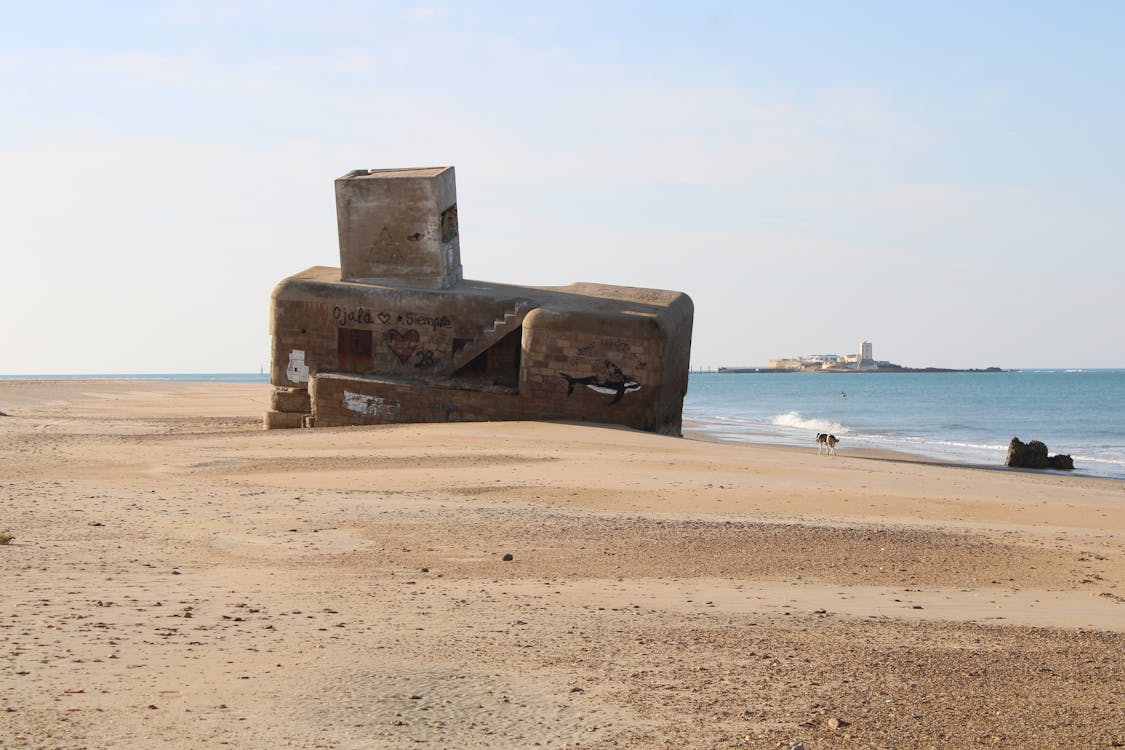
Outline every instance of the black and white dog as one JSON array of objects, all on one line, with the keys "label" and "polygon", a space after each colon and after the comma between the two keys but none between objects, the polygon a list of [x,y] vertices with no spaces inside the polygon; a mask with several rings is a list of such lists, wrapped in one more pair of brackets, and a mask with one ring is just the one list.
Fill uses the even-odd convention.
[{"label": "black and white dog", "polygon": [[818,433],[816,439],[818,446],[818,455],[822,454],[826,448],[829,455],[836,455],[836,449],[835,447],[839,441],[834,435],[823,433]]}]

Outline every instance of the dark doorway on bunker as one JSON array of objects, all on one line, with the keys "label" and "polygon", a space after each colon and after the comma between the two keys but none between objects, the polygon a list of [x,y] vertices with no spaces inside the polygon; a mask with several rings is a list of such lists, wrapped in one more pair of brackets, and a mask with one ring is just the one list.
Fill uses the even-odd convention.
[{"label": "dark doorway on bunker", "polygon": [[357,373],[373,370],[373,332],[370,330],[338,328],[338,367],[341,371]]}]

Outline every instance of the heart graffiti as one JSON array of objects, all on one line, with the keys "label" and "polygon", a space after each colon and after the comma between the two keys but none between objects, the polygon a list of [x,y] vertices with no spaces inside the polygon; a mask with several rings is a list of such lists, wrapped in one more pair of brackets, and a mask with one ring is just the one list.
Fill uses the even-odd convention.
[{"label": "heart graffiti", "polygon": [[385,325],[390,321],[391,315],[386,312],[380,312],[377,317],[382,324]]},{"label": "heart graffiti", "polygon": [[391,351],[399,360],[403,364],[407,364],[418,345],[420,340],[420,336],[417,330],[411,329],[404,333],[394,330],[389,331],[384,335],[384,340]]}]

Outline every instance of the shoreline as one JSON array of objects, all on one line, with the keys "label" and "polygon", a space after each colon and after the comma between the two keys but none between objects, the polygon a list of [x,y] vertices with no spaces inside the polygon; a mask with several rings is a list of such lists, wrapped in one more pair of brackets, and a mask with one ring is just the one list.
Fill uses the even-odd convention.
[{"label": "shoreline", "polygon": [[[838,455],[869,460],[922,464],[975,470],[1026,473],[1034,475],[1081,478],[1125,484],[1125,479],[1088,472],[1077,467],[1072,471],[1007,467],[1002,463],[996,464],[975,462],[889,449],[862,448],[848,449],[837,447]],[[684,419],[683,424],[683,438],[727,445],[796,450],[805,450],[804,446],[785,441],[754,440],[752,434],[746,433],[747,439],[731,440],[715,434],[704,421]]]},{"label": "shoreline", "polygon": [[[1024,472],[1034,475],[1099,479],[1120,483],[1125,482],[1123,478],[1088,472],[1078,466],[1072,471],[1029,469],[1006,467],[1002,462],[995,464],[976,462],[893,449],[869,448],[838,448],[841,456],[887,461],[924,464],[954,468],[1008,472]],[[1,385],[27,384],[23,387],[15,385],[16,389],[47,389],[97,385],[112,393],[121,392],[120,384],[151,385],[196,385],[214,387],[232,385],[269,387],[268,381],[183,380],[168,378],[164,376],[138,377],[118,376],[94,377],[77,375],[73,377],[2,376],[0,380]],[[807,447],[785,438],[767,439],[774,436],[763,435],[764,440],[755,440],[753,433],[742,433],[747,439],[726,439],[707,422],[684,417],[682,425],[682,439],[736,446],[752,446],[760,448],[785,448],[801,451]],[[19,399],[15,392],[7,392],[7,402],[0,403],[0,415],[4,412],[5,403],[10,406],[14,399]]]},{"label": "shoreline", "polygon": [[817,432],[834,433],[846,448],[886,449],[971,465],[1003,465],[1011,437],[1043,441],[1053,453],[1071,455],[1076,473],[1125,480],[1125,444],[1117,427],[1121,397],[1125,395],[1125,369],[1082,370],[1070,368],[1063,370],[1010,370],[983,378],[971,373],[904,374],[901,378],[856,380],[849,377],[806,378],[795,375],[779,378],[694,376],[685,405],[685,416],[705,422],[717,438],[807,446]]},{"label": "shoreline", "polygon": [[[754,440],[752,435],[744,440],[736,440],[726,439],[710,430],[706,423],[695,420],[684,419],[682,433],[683,439],[732,446],[747,446],[759,449],[770,449],[800,451],[811,450],[815,451],[815,444],[808,446],[802,446],[786,442],[771,442],[767,440]],[[935,465],[944,465],[954,468],[1007,468],[950,461],[902,451],[863,448],[846,450],[838,448],[839,454],[833,458],[845,456],[855,458]]]}]

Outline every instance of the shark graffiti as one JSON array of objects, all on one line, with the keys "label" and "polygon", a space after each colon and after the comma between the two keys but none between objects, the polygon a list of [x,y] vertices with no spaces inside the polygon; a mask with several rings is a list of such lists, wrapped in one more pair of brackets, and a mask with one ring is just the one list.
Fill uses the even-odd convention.
[{"label": "shark graffiti", "polygon": [[616,404],[622,400],[627,393],[635,392],[641,389],[641,385],[634,377],[624,374],[618,366],[609,360],[605,360],[604,364],[608,373],[606,377],[600,377],[596,374],[580,377],[574,377],[566,373],[558,373],[567,381],[568,387],[567,392],[568,396],[572,394],[576,385],[584,385],[588,388],[598,393],[615,396],[610,402],[610,405]]}]

